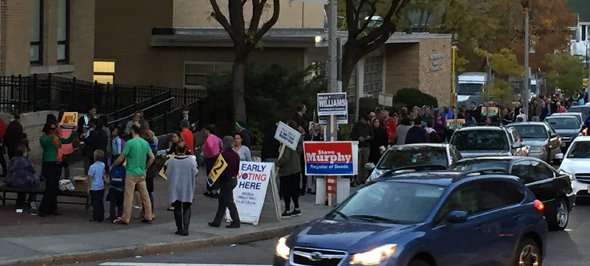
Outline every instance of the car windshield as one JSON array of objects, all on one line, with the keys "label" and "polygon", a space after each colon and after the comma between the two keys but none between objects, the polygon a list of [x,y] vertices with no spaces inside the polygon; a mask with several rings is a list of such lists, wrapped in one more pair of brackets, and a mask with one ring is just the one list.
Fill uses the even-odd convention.
[{"label": "car windshield", "polygon": [[590,158],[590,141],[578,141],[573,144],[568,153],[567,158],[575,159],[578,158],[582,158],[586,159]]},{"label": "car windshield", "polygon": [[522,138],[539,138],[546,139],[550,136],[547,135],[547,131],[545,127],[541,125],[513,125],[515,126],[511,126],[516,129],[521,137]]},{"label": "car windshield", "polygon": [[457,94],[460,95],[476,95],[481,93],[482,87],[483,86],[482,84],[474,83],[459,83],[457,89]]},{"label": "car windshield", "polygon": [[578,120],[578,119],[571,117],[556,117],[552,118],[546,118],[545,121],[546,122],[554,129],[578,129],[580,126]]},{"label": "car windshield", "polygon": [[509,161],[505,160],[464,160],[456,163],[449,167],[451,170],[463,172],[466,171],[473,171],[485,169],[496,169],[494,168],[509,169]]},{"label": "car windshield", "polygon": [[456,131],[453,136],[451,142],[457,149],[461,151],[474,150],[510,150],[507,137],[504,131],[498,130],[465,130],[463,131]]},{"label": "car windshield", "polygon": [[360,189],[332,212],[328,215],[337,216],[347,219],[363,220],[373,222],[383,222],[401,224],[412,224],[422,222],[432,211],[445,189],[445,187],[433,185],[414,183],[385,181],[374,183]]},{"label": "car windshield", "polygon": [[379,162],[377,166],[378,169],[396,169],[414,166],[431,165],[440,165],[446,167],[448,166],[448,161],[446,149],[445,147],[418,146],[416,147],[402,147],[387,151]]}]

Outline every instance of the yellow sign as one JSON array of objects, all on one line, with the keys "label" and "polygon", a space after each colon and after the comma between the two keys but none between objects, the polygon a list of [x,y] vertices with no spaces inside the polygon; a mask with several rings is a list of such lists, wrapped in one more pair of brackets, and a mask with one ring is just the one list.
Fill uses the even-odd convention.
[{"label": "yellow sign", "polygon": [[64,112],[62,119],[60,122],[60,126],[63,128],[69,128],[71,129],[76,127],[78,122],[78,113],[76,112]]},{"label": "yellow sign", "polygon": [[221,154],[217,157],[217,159],[211,170],[208,175],[207,181],[209,185],[213,185],[217,180],[221,174],[225,169],[228,165]]}]

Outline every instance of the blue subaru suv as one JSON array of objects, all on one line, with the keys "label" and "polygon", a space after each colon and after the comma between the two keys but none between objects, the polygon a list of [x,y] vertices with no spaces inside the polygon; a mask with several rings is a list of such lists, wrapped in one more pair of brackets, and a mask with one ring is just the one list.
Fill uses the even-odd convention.
[{"label": "blue subaru suv", "polygon": [[541,265],[545,251],[545,237],[547,225],[543,217],[543,203],[535,199],[533,194],[517,177],[480,170],[476,172],[461,173],[448,171],[407,173],[384,176],[375,182],[360,189],[324,217],[306,224],[288,236],[279,239],[275,250],[274,265],[403,265],[418,266],[451,265]]}]

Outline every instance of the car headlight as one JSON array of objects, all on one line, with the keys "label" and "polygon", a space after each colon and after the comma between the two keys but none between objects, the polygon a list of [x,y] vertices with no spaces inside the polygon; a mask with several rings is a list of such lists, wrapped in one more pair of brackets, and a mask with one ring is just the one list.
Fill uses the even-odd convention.
[{"label": "car headlight", "polygon": [[359,253],[353,255],[350,261],[351,264],[372,265],[376,265],[386,260],[392,256],[395,252],[397,245],[395,244],[388,244],[373,249],[367,252]]},{"label": "car headlight", "polygon": [[286,260],[289,258],[290,253],[290,249],[286,244],[286,237],[281,237],[278,241],[278,242],[275,249],[275,254],[280,257]]}]

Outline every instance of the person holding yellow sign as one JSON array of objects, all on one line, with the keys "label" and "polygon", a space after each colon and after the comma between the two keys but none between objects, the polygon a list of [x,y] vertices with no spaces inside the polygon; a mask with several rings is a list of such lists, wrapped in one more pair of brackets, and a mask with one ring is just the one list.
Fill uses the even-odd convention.
[{"label": "person holding yellow sign", "polygon": [[225,136],[222,141],[222,151],[218,160],[223,169],[216,169],[220,167],[216,164],[211,171],[210,176],[213,177],[217,176],[216,171],[220,171],[217,180],[221,188],[218,200],[218,209],[213,222],[207,223],[212,227],[219,227],[227,209],[229,209],[231,220],[232,218],[232,223],[226,226],[226,228],[240,228],[240,220],[236,205],[235,204],[233,194],[233,189],[237,186],[240,161],[239,155],[232,149],[234,145],[234,139],[230,136]]}]

